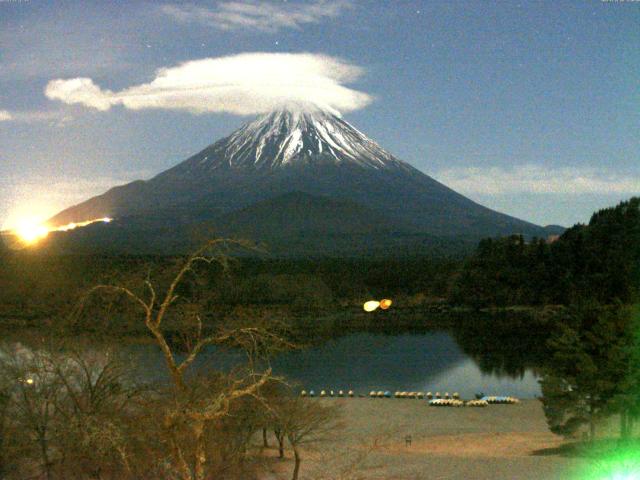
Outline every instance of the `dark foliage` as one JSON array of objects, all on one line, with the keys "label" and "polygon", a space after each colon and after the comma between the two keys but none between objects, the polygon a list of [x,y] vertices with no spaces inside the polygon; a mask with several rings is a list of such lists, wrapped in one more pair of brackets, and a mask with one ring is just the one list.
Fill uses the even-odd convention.
[{"label": "dark foliage", "polygon": [[544,408],[551,430],[555,433],[569,436],[573,434],[584,424],[590,425],[590,439],[594,438],[597,420],[613,413],[626,413],[632,406],[626,397],[631,391],[630,378],[638,375],[639,366],[633,358],[633,352],[636,347],[633,317],[629,308],[620,305],[602,306],[593,301],[561,310],[556,314],[555,331],[548,342],[552,355],[547,365],[541,382]]},{"label": "dark foliage", "polygon": [[555,241],[538,239],[528,242],[521,236],[483,240],[474,255],[467,260],[453,291],[454,302],[480,307],[490,306],[568,304],[591,300],[606,304],[617,301],[629,303],[638,292],[640,283],[640,198],[636,197],[615,207],[604,209],[594,214],[588,225],[577,225],[566,231]]},{"label": "dark foliage", "polygon": [[[336,305],[354,307],[371,298],[408,298],[412,296],[428,302],[441,302],[446,299],[453,278],[460,265],[459,260],[428,257],[417,257],[378,259],[264,259],[248,257],[231,261],[231,267],[224,275],[220,268],[197,268],[197,275],[189,275],[180,286],[179,295],[205,307],[206,311],[221,317],[235,308],[285,309],[299,316],[311,312],[335,312]],[[175,257],[151,256],[62,256],[40,255],[35,252],[7,252],[2,253],[0,268],[0,323],[6,328],[15,326],[40,327],[45,323],[58,324],[65,320],[89,287],[98,284],[123,284],[135,290],[150,275],[163,285],[172,277],[179,259]],[[106,305],[95,297],[85,306],[93,316],[92,322],[84,326],[90,330],[103,329],[125,333],[134,328],[127,319],[129,307],[125,300],[109,298]]]}]

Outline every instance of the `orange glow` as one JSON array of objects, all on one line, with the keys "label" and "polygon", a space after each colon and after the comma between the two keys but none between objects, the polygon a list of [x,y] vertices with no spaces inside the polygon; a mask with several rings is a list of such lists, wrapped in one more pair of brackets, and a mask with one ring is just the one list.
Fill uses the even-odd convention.
[{"label": "orange glow", "polygon": [[387,310],[392,304],[392,300],[388,299],[384,299],[380,301],[380,308],[383,310]]},{"label": "orange glow", "polygon": [[29,219],[25,219],[18,222],[16,227],[11,230],[20,240],[24,245],[29,246],[36,244],[48,236],[50,232],[66,232],[78,228],[87,226],[94,223],[108,223],[113,220],[107,216],[103,218],[96,219],[80,222],[74,222],[64,225],[56,227],[51,227],[45,223]]},{"label": "orange glow", "polygon": [[70,223],[53,229],[50,231],[61,231],[66,232],[80,227],[84,227],[94,223],[102,222],[103,223],[110,223],[113,219],[107,217],[91,220],[75,223]]},{"label": "orange glow", "polygon": [[14,233],[20,238],[22,242],[28,245],[34,244],[48,236],[49,230],[46,226],[30,219],[26,219],[19,222],[17,226],[14,230]]}]

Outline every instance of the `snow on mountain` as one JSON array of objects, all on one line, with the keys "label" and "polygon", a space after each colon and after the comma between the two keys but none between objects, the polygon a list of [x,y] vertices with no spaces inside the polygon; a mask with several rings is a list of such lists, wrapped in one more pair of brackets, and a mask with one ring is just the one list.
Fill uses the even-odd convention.
[{"label": "snow on mountain", "polygon": [[408,164],[397,159],[383,149],[375,142],[335,114],[320,110],[282,109],[265,115],[245,125],[175,168],[173,173],[183,173],[210,172],[223,168],[242,170],[267,170],[302,164],[319,163],[348,164],[378,170],[393,168],[412,169]]},{"label": "snow on mountain", "polygon": [[[520,233],[530,236],[544,237],[548,233],[543,228],[489,209],[472,201],[395,157],[334,113],[309,108],[283,108],[258,118],[175,166],[146,181],[138,181],[117,187],[61,212],[50,220],[50,225],[62,225],[94,218],[115,218],[110,231],[123,230],[113,234],[125,246],[135,240],[143,245],[135,251],[144,251],[148,241],[149,251],[169,251],[188,240],[190,228],[209,224],[227,236],[251,234],[258,240],[269,238],[297,251],[318,252],[320,240],[323,246],[339,245],[343,237],[352,251],[364,251],[374,245],[413,247],[435,237],[478,239],[482,237]],[[354,245],[356,233],[364,243]]]}]

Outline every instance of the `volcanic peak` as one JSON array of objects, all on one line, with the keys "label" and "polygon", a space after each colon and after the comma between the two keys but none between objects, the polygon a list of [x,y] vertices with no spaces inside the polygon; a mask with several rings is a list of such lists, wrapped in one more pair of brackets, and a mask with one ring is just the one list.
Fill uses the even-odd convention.
[{"label": "volcanic peak", "polygon": [[412,168],[407,164],[397,159],[336,114],[320,109],[283,108],[266,114],[243,126],[227,137],[220,140],[195,156],[186,161],[184,166],[191,170],[210,171],[226,168],[241,170],[260,170],[277,169],[298,164],[328,163],[353,165],[378,170],[390,168]]}]

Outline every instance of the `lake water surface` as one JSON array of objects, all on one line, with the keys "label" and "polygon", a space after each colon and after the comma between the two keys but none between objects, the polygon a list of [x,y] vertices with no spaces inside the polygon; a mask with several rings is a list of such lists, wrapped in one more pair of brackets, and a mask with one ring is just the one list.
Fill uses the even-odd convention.
[{"label": "lake water surface", "polygon": [[[307,390],[353,390],[358,394],[367,394],[372,390],[440,392],[457,392],[464,398],[470,398],[480,392],[490,395],[512,395],[521,398],[533,398],[541,394],[537,376],[533,370],[526,368],[515,374],[482,371],[477,362],[463,351],[451,334],[444,332],[428,332],[391,335],[371,333],[354,333],[307,348],[281,354],[271,361],[275,374],[282,375]],[[152,345],[137,346],[134,351],[135,363],[139,372],[147,378],[164,376],[163,361],[158,349]],[[195,365],[196,369],[217,368],[228,368],[242,361],[242,355],[212,347],[203,352]]]}]

